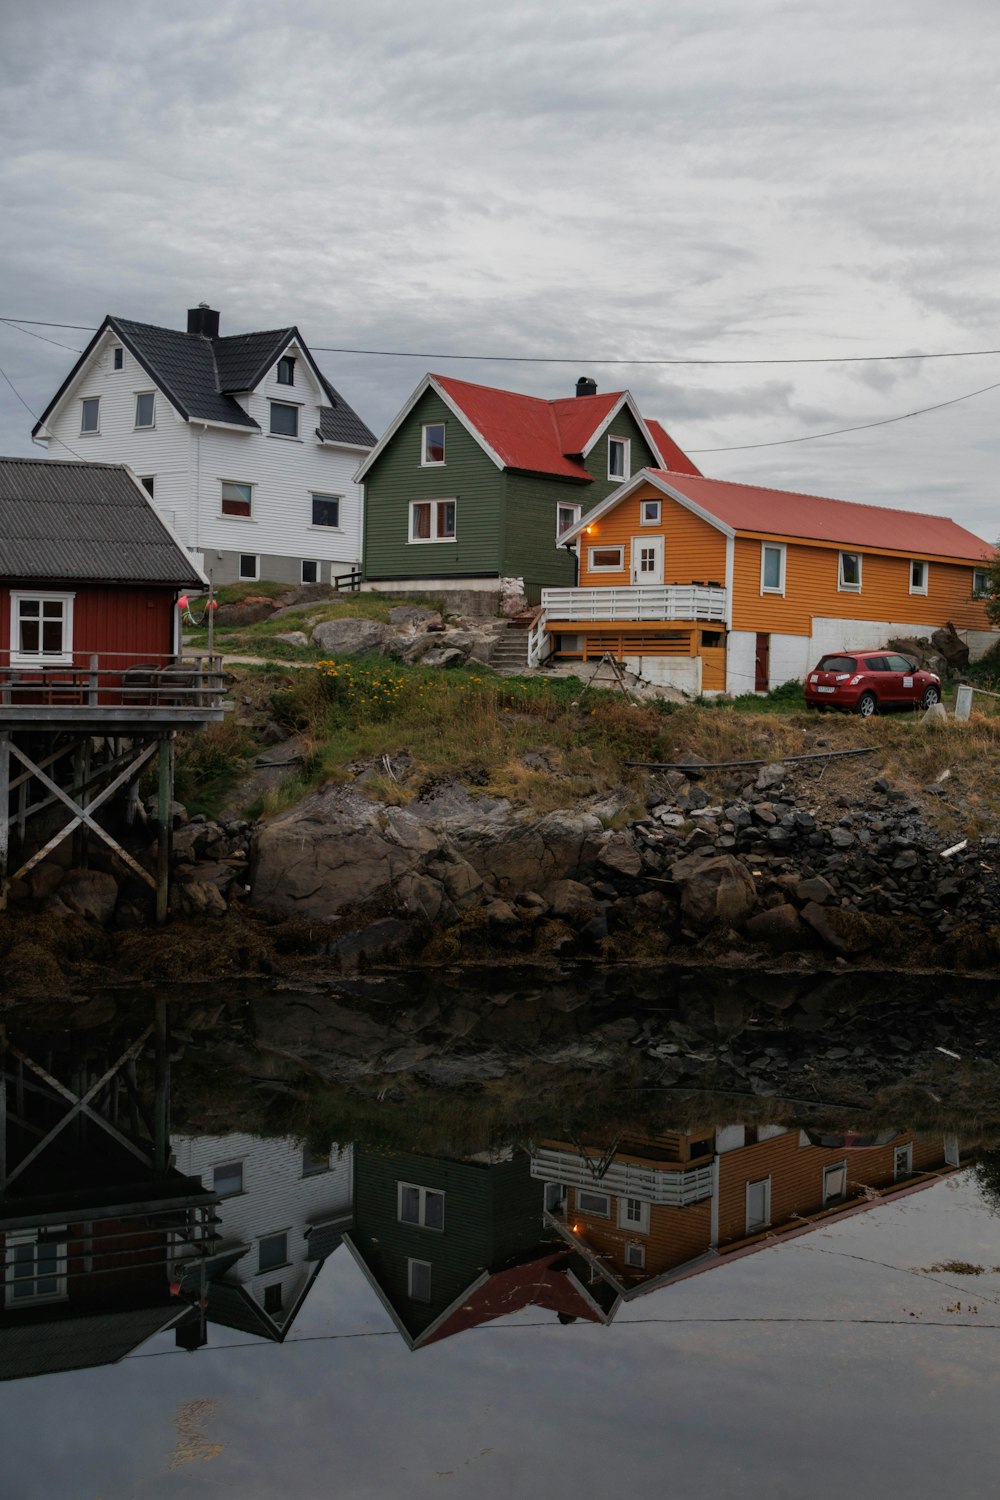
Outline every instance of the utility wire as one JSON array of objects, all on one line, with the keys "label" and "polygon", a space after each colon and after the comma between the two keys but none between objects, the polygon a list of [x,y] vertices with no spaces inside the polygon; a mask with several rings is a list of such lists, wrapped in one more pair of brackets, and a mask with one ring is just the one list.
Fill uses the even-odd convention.
[{"label": "utility wire", "polygon": [[78,348],[33,332],[30,328],[22,326],[18,323],[8,319],[0,319],[4,325],[46,343],[78,353],[84,352]]},{"label": "utility wire", "polygon": [[[0,365],[0,374],[17,399],[36,423],[40,420],[22,396],[4,369]],[[80,454],[61,439],[54,439],[82,462],[86,462]]]}]

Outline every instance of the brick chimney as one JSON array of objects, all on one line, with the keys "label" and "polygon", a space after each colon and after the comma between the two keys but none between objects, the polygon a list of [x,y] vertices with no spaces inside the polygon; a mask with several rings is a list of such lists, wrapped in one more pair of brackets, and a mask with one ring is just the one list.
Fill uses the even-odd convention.
[{"label": "brick chimney", "polygon": [[189,309],[187,315],[187,334],[202,336],[211,339],[219,338],[220,313],[212,309],[206,302],[201,302],[197,307]]}]

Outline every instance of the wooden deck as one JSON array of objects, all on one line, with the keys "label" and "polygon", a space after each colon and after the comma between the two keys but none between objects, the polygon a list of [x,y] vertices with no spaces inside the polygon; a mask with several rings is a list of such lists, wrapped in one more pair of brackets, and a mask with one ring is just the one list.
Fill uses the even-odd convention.
[{"label": "wooden deck", "polygon": [[45,732],[64,729],[121,734],[203,728],[224,718],[223,692],[226,681],[219,655],[179,658],[167,655],[155,660],[92,654],[71,662],[27,665],[0,660],[0,730],[19,728]]}]

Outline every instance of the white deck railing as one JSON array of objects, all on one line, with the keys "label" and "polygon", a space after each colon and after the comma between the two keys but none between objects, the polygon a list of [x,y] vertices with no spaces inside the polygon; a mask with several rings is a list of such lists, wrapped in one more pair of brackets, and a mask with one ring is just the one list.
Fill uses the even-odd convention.
[{"label": "white deck railing", "polygon": [[602,1174],[593,1168],[586,1157],[541,1147],[531,1157],[531,1176],[536,1179],[608,1194],[615,1197],[628,1196],[650,1203],[684,1206],[701,1201],[712,1195],[713,1166],[684,1167],[679,1165],[640,1164],[613,1160]]},{"label": "white deck railing", "polygon": [[620,587],[542,589],[542,615],[544,620],[580,622],[595,621],[664,621],[685,620],[724,623],[726,614],[726,590],[718,586],[639,585]]}]

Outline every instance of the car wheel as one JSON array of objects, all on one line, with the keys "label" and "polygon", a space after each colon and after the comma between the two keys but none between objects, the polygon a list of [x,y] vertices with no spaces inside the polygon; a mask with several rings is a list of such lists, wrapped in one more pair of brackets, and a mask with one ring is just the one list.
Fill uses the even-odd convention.
[{"label": "car wheel", "polygon": [[874,716],[877,712],[877,700],[873,692],[864,692],[859,699],[855,707],[855,713],[864,718],[869,718]]},{"label": "car wheel", "polygon": [[941,701],[941,694],[939,688],[932,684],[926,688],[922,698],[922,705],[925,709],[929,709]]}]

